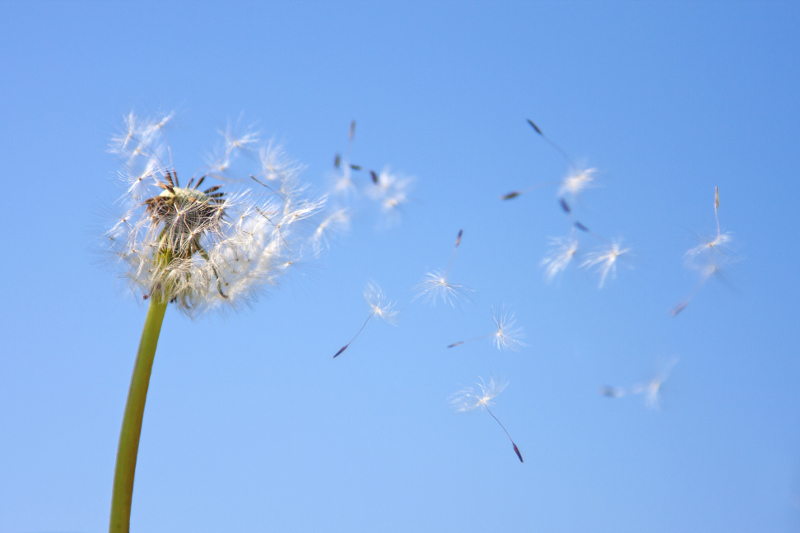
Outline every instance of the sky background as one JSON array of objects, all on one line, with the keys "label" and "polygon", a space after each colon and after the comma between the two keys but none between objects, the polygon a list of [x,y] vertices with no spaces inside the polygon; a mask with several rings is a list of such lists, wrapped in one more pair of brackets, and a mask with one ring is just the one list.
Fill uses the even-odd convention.
[{"label": "sky background", "polygon": [[[352,161],[380,170],[386,165],[417,180],[399,223],[392,225],[363,196],[354,204],[352,228],[248,310],[190,318],[168,308],[147,401],[133,503],[132,530],[154,532],[286,531],[391,532],[419,531],[768,532],[800,531],[799,211],[800,131],[800,5],[794,2],[486,3],[297,2],[287,3],[1,2],[0,12],[0,153],[6,202],[1,212],[3,297],[0,306],[0,533],[83,533],[107,531],[118,431],[147,305],[133,295],[99,250],[116,199],[124,192],[108,144],[131,109],[142,116],[177,111],[168,134],[177,170],[187,176],[198,169],[228,123],[254,124],[306,167],[303,177],[319,195],[330,187],[334,154],[346,150],[350,120],[357,119]],[[540,265],[550,238],[570,231],[553,186],[502,203],[501,194],[566,176],[566,161],[526,124],[529,117],[576,160],[598,169],[597,182],[574,206],[577,217],[596,232],[632,247],[628,259],[600,290],[596,274],[571,266],[557,283],[547,284]],[[669,313],[697,285],[697,274],[684,268],[684,253],[714,231],[714,186],[720,187],[719,224],[734,235],[735,258],[721,280],[711,279],[680,315]],[[434,307],[412,298],[426,271],[445,268],[458,230],[464,233],[450,276],[477,291],[470,305]],[[454,413],[447,397],[491,375],[509,382],[493,408],[526,458],[521,465],[501,430],[486,412]],[[492,332],[492,305],[513,309],[528,346],[517,352],[496,350],[487,339],[448,350],[451,342]],[[374,321],[341,357],[330,358],[354,334],[369,312],[362,291],[374,279],[401,311],[396,327]],[[679,359],[662,389],[661,409],[648,409],[641,395],[610,399],[598,395],[599,386],[645,383],[671,358]]]}]

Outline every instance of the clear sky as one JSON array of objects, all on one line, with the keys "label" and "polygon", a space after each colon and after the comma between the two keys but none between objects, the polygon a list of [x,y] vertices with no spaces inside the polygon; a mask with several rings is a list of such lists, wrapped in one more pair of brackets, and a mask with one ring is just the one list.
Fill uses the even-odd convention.
[{"label": "clear sky", "polygon": [[[189,318],[169,308],[156,358],[144,421],[132,515],[133,531],[215,533],[223,531],[344,532],[406,531],[779,532],[800,530],[800,382],[799,324],[800,8],[796,2],[455,3],[327,2],[1,2],[0,10],[0,147],[6,203],[1,211],[3,302],[0,306],[0,531],[12,533],[90,533],[107,531],[117,438],[146,307],[99,250],[123,188],[109,143],[131,110],[145,117],[175,110],[168,136],[176,169],[186,177],[198,170],[228,124],[254,125],[306,167],[302,176],[317,197],[334,182],[333,154],[347,150],[349,121],[357,121],[351,161],[416,178],[399,217],[390,220],[368,199],[369,175],[357,174],[363,192],[350,200],[351,228],[247,310]],[[559,206],[557,183],[502,202],[503,193],[565,178],[570,166],[525,120],[530,118],[579,165],[597,169],[594,186],[569,201],[575,218],[603,238],[630,248],[600,290],[598,272],[579,266],[602,240],[581,232],[580,255],[550,284],[541,263],[552,237],[569,236],[571,222]],[[686,268],[685,252],[716,235],[713,188],[720,187],[719,227],[732,235],[728,259],[677,317],[669,313],[701,283],[703,273]],[[475,291],[470,302],[453,307],[413,299],[425,273],[446,267],[459,229],[464,233],[449,275]],[[526,458],[521,465],[502,430],[486,412],[457,413],[447,400],[453,393],[492,377],[509,383],[491,406]],[[450,349],[446,345],[493,331],[492,308],[513,310],[527,347],[498,351],[487,338]],[[372,321],[347,351],[331,359],[370,313],[362,294],[370,279],[378,283],[399,312],[396,325]],[[677,359],[660,391],[660,409],[650,408],[639,388]],[[597,393],[602,386],[620,386],[627,395],[611,399]]]}]

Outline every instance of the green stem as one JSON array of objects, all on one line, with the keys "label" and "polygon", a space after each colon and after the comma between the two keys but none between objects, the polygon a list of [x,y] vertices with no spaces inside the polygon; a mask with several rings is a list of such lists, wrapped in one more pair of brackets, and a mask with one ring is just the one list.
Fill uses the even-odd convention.
[{"label": "green stem", "polygon": [[151,372],[161,327],[167,306],[167,302],[153,294],[142,334],[125,409],[118,449],[113,488],[110,524],[110,533],[128,533],[130,528],[130,519],[135,470],[144,411]]}]

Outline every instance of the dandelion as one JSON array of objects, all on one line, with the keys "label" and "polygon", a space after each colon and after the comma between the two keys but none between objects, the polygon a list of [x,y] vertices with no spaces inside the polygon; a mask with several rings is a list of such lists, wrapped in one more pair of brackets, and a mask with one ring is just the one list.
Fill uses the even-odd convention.
[{"label": "dandelion", "polygon": [[364,295],[368,305],[372,311],[354,337],[332,357],[335,358],[345,351],[360,334],[373,317],[380,318],[393,325],[397,312],[392,310],[393,303],[385,301],[385,297],[380,287],[375,282],[370,281],[367,286]]},{"label": "dandelion", "polygon": [[718,215],[719,203],[719,189],[715,186],[715,201],[714,205],[716,226],[716,235],[711,239],[705,239],[698,245],[692,248],[685,253],[684,259],[686,268],[700,272],[700,280],[688,297],[671,310],[671,315],[675,316],[685,309],[711,277],[722,277],[721,271],[723,267],[737,259],[730,247],[734,237],[729,233],[721,232]]},{"label": "dandelion", "polygon": [[491,338],[494,345],[498,350],[507,349],[517,351],[520,347],[527,346],[518,339],[523,336],[522,329],[514,327],[515,323],[514,314],[501,309],[492,313],[496,328],[493,332],[482,336],[457,342],[447,346],[450,348],[474,341]]},{"label": "dandelion", "polygon": [[425,301],[436,305],[438,299],[441,299],[444,304],[450,304],[452,307],[456,301],[464,300],[468,300],[470,295],[474,291],[467,286],[450,283],[448,279],[451,266],[457,250],[460,244],[463,230],[460,230],[457,237],[447,268],[443,275],[440,271],[436,270],[426,274],[422,282],[416,287],[418,292],[414,299],[424,297]]},{"label": "dandelion", "polygon": [[573,234],[568,237],[553,237],[549,238],[551,249],[549,253],[542,259],[541,264],[545,271],[545,276],[548,282],[551,282],[567,268],[577,253],[578,249],[578,241]]},{"label": "dandelion", "polygon": [[[119,201],[126,211],[104,235],[108,250],[121,267],[132,288],[150,302],[138,352],[122,425],[112,496],[111,532],[128,532],[135,467],[148,384],[163,319],[169,302],[191,317],[212,309],[232,308],[254,300],[265,286],[273,285],[303,253],[305,241],[304,221],[319,210],[323,201],[308,200],[301,196],[302,187],[296,185],[296,166],[283,166],[274,180],[280,184],[281,195],[247,190],[228,192],[219,184],[211,185],[204,180],[212,174],[195,175],[183,186],[172,164],[163,161],[170,152],[163,130],[173,115],[157,119],[140,119],[132,113],[125,119],[125,131],[112,139],[111,151],[123,161],[126,192]],[[231,160],[242,150],[254,148],[258,137],[253,131],[235,139],[229,130],[225,132],[227,160]]]},{"label": "dandelion", "polygon": [[620,242],[612,242],[607,245],[587,254],[585,260],[579,265],[590,269],[596,267],[600,274],[599,288],[602,288],[608,276],[615,277],[616,271],[616,265],[619,258],[630,251],[630,248],[622,248]]},{"label": "dandelion", "polygon": [[487,385],[481,377],[476,389],[472,387],[468,387],[457,392],[450,397],[450,403],[457,412],[465,412],[480,408],[485,409],[500,426],[503,430],[511,442],[515,453],[521,462],[524,462],[520,452],[510,435],[498,418],[493,414],[489,407],[493,399],[499,395],[507,386],[507,382],[496,382],[492,377]]}]

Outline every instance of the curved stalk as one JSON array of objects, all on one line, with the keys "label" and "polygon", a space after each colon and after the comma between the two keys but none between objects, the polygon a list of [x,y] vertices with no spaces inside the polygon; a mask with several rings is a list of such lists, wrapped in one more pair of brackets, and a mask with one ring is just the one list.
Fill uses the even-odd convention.
[{"label": "curved stalk", "polygon": [[113,488],[109,533],[128,533],[130,528],[130,518],[134,479],[143,416],[151,372],[159,336],[167,305],[157,294],[153,294],[151,300],[140,342],[124,414],[118,449]]}]

